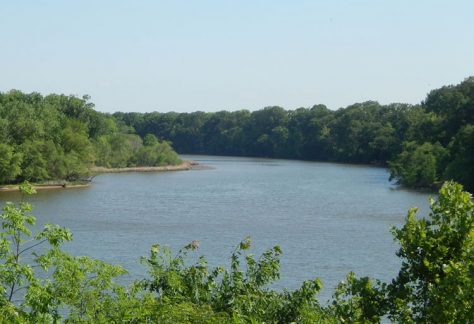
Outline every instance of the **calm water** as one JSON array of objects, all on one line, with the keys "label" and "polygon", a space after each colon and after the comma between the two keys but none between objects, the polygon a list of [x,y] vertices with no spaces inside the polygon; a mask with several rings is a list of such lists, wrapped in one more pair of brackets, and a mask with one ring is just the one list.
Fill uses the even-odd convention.
[{"label": "calm water", "polygon": [[[304,280],[320,276],[326,288],[320,295],[322,301],[329,299],[333,288],[351,269],[359,276],[370,276],[387,280],[396,274],[399,262],[394,253],[397,248],[389,231],[391,225],[401,225],[409,207],[418,206],[422,215],[428,214],[428,194],[398,189],[387,181],[388,175],[385,169],[363,166],[280,160],[199,156],[185,156],[213,168],[179,172],[153,173],[104,174],[96,177],[90,188],[41,192],[31,198],[39,224],[56,223],[71,228],[75,240],[65,248],[76,255],[87,255],[124,266],[130,273],[128,279],[142,277],[145,271],[138,261],[140,256],[148,254],[149,248],[154,243],[167,244],[176,250],[193,240],[201,241],[200,254],[206,254],[211,265],[227,265],[232,250],[247,234],[252,237],[254,244],[253,253],[257,254],[277,244],[283,248],[282,277],[275,287],[296,288]],[[17,199],[17,194],[0,194],[0,202]]]}]

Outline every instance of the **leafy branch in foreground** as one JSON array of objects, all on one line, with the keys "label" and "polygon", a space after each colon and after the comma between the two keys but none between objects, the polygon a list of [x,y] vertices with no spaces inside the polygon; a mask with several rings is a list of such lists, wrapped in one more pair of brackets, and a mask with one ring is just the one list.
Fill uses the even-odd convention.
[{"label": "leafy branch in foreground", "polygon": [[[247,238],[238,245],[231,256],[230,270],[219,267],[210,269],[205,258],[201,256],[197,262],[190,266],[186,266],[186,256],[188,252],[198,249],[196,240],[180,250],[175,257],[171,257],[171,251],[166,247],[162,248],[158,245],[153,245],[149,257],[141,260],[148,266],[151,279],[147,279],[142,282],[144,288],[156,294],[157,298],[174,303],[190,303],[196,305],[209,307],[223,318],[231,319],[235,322],[288,322],[318,317],[323,320],[322,309],[317,301],[316,296],[322,286],[320,279],[304,282],[301,288],[292,292],[285,291],[278,292],[267,287],[279,278],[281,248],[277,246],[263,253],[259,259],[250,254],[243,256],[243,252],[248,250],[251,246],[251,238]],[[240,267],[243,260],[245,264],[245,270]]]},{"label": "leafy branch in foreground", "polygon": [[397,254],[403,261],[397,277],[390,283],[374,282],[368,278],[356,278],[352,273],[348,277],[348,281],[337,288],[332,308],[335,314],[344,321],[378,322],[385,315],[395,322],[412,323],[469,323],[474,321],[474,203],[470,194],[462,191],[462,185],[447,181],[440,190],[438,199],[430,201],[431,211],[429,218],[417,218],[417,208],[411,209],[402,228],[392,230],[395,240],[401,245]]},{"label": "leafy branch in foreground", "polygon": [[[72,235],[69,230],[56,225],[46,224],[42,230],[34,234],[30,228],[37,221],[31,213],[33,207],[23,199],[18,206],[12,203],[6,203],[0,216],[2,229],[0,237],[0,318],[8,322],[20,322],[48,323],[58,321],[61,317],[61,313],[69,313],[71,318],[79,317],[83,318],[88,313],[97,311],[97,307],[101,305],[101,299],[111,297],[105,292],[113,287],[112,279],[125,272],[121,267],[109,265],[102,262],[85,257],[72,257],[60,249],[62,243],[72,240]],[[19,186],[23,197],[36,192],[27,182]]]},{"label": "leafy branch in foreground", "polygon": [[[11,203],[6,204],[1,215],[3,231],[0,235],[0,320],[15,323],[52,323],[62,321],[70,323],[109,323],[113,322],[136,323],[287,323],[291,322],[310,323],[372,323],[384,320],[407,323],[469,323],[474,321],[474,204],[470,194],[462,191],[462,186],[448,182],[440,190],[438,200],[431,200],[431,212],[428,218],[417,217],[415,208],[410,210],[403,227],[391,231],[401,246],[397,254],[402,260],[402,265],[396,278],[386,283],[366,277],[358,278],[352,273],[336,288],[333,299],[327,306],[320,305],[316,297],[323,284],[317,279],[303,282],[300,288],[293,291],[275,290],[270,287],[280,276],[281,249],[277,246],[265,251],[258,259],[248,252],[251,246],[250,237],[243,240],[231,254],[229,268],[217,267],[211,269],[203,255],[197,259],[188,255],[198,249],[200,243],[195,240],[173,255],[170,249],[157,244],[152,246],[148,257],[141,258],[148,270],[148,277],[126,286],[119,285],[113,280],[126,272],[122,268],[86,257],[72,257],[60,249],[62,243],[71,240],[71,233],[66,229],[47,224],[42,231],[34,235],[29,228],[35,223],[30,205],[23,201],[17,206]],[[28,184],[21,188],[24,194],[35,192]]]},{"label": "leafy branch in foreground", "polygon": [[[0,266],[0,301],[2,317],[11,319],[18,316],[15,305],[31,308],[34,313],[36,303],[31,300],[30,290],[41,285],[40,280],[35,273],[37,268],[48,269],[47,264],[52,262],[59,252],[59,245],[64,241],[72,240],[72,234],[67,230],[58,226],[46,225],[43,230],[33,235],[29,227],[34,225],[36,220],[31,213],[33,207],[22,199],[18,207],[12,203],[6,203],[0,216],[2,221],[2,233],[0,233],[0,258],[2,262]],[[34,189],[27,183],[20,186],[22,196],[35,193]],[[44,243],[48,243],[50,248],[42,254],[36,254],[32,250]]]},{"label": "leafy branch in foreground", "polygon": [[420,321],[435,322],[472,322],[474,318],[474,206],[471,194],[462,191],[462,186],[452,183],[447,183],[441,189],[437,200],[431,200],[431,213],[428,219],[420,219],[416,217],[416,209],[411,209],[408,214],[405,225],[399,229],[393,229],[393,235],[400,244],[400,250],[396,253],[402,260],[402,266],[397,277],[388,287],[388,294],[391,305],[391,315],[393,319],[404,321],[408,318],[416,322]]}]

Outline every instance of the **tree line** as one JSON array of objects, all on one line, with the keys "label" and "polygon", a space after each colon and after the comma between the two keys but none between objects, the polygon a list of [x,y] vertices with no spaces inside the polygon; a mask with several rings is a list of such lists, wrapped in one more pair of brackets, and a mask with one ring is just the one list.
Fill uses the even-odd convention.
[{"label": "tree line", "polygon": [[[428,218],[416,217],[416,209],[410,209],[403,227],[392,229],[393,236],[400,245],[397,254],[401,259],[401,266],[397,276],[388,283],[367,277],[359,278],[352,272],[336,288],[332,299],[326,304],[321,304],[316,297],[323,285],[318,278],[305,281],[296,290],[273,290],[270,285],[280,277],[281,249],[277,246],[266,251],[258,258],[249,253],[252,241],[247,237],[230,254],[230,267],[209,267],[205,257],[190,256],[199,248],[199,242],[193,241],[175,254],[165,246],[153,245],[148,256],[141,258],[141,262],[148,270],[147,276],[128,285],[119,284],[117,279],[127,272],[121,267],[84,256],[73,256],[62,250],[62,244],[72,239],[71,231],[56,225],[48,225],[34,234],[31,228],[35,222],[31,205],[24,201],[17,205],[8,202],[3,208],[0,238],[0,320],[9,323],[233,323],[377,323],[387,319],[397,323],[470,323],[474,321],[474,205],[471,194],[462,191],[462,185],[447,182],[441,189],[437,200],[431,202],[431,212]],[[34,193],[30,186],[24,184],[19,187],[23,193]]]},{"label": "tree line", "polygon": [[154,135],[139,136],[129,127],[119,124],[112,116],[96,111],[86,95],[82,98],[54,94],[43,96],[37,93],[26,94],[15,90],[0,94],[0,184],[21,182],[26,180],[36,182],[50,180],[65,180],[74,181],[85,177],[89,174],[91,166],[117,167],[140,166],[152,166],[181,163],[178,157],[167,141],[158,141]]},{"label": "tree line", "polygon": [[17,183],[25,180],[38,181],[64,179],[73,181],[87,176],[92,165],[110,167],[147,166],[175,164],[181,162],[169,143],[180,153],[266,157],[354,163],[367,163],[388,166],[393,179],[404,185],[412,187],[429,187],[450,179],[460,182],[470,191],[474,191],[474,76],[456,85],[447,86],[431,91],[420,105],[398,104],[383,105],[372,101],[354,104],[334,111],[323,105],[287,110],[280,107],[269,107],[251,112],[247,110],[234,111],[179,113],[126,113],[118,112],[113,115],[97,112],[87,96],[81,98],[54,94],[43,96],[37,93],[26,94],[15,90],[0,94],[0,183]]},{"label": "tree line", "polygon": [[323,105],[289,110],[274,106],[251,112],[247,110],[233,111],[178,113],[174,112],[130,113],[118,112],[112,115],[120,122],[132,128],[141,136],[152,133],[159,139],[171,141],[175,149],[180,153],[245,156],[298,159],[355,163],[367,163],[388,166],[392,177],[404,185],[412,187],[428,187],[447,179],[452,179],[461,183],[469,190],[474,190],[474,77],[470,77],[459,84],[447,86],[431,91],[421,104],[413,105],[398,103],[383,105],[373,101],[354,104],[334,111]]}]

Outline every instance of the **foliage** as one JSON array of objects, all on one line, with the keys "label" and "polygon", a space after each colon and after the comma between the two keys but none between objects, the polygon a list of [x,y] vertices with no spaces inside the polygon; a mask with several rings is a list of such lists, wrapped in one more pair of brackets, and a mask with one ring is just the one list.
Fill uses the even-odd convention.
[{"label": "foliage", "polygon": [[447,154],[446,149],[442,147],[439,143],[434,144],[426,143],[419,145],[415,142],[405,142],[403,145],[403,151],[393,161],[389,162],[390,170],[391,174],[390,179],[397,179],[400,183],[410,187],[427,187],[440,180],[442,172],[443,172]]},{"label": "foliage", "polygon": [[397,254],[403,261],[400,271],[396,279],[388,287],[389,300],[391,304],[391,315],[393,319],[403,321],[407,320],[430,322],[444,322],[465,323],[474,321],[474,306],[473,302],[474,292],[474,205],[471,194],[462,191],[460,184],[447,183],[441,188],[437,201],[431,200],[431,211],[429,219],[416,219],[416,209],[411,209],[408,214],[406,222],[402,228],[393,230],[394,237],[399,242],[401,247]]},{"label": "foliage", "polygon": [[4,183],[13,180],[20,174],[21,170],[20,166],[22,159],[22,155],[19,153],[15,153],[11,147],[5,144],[0,143],[0,183]]},{"label": "foliage", "polygon": [[143,143],[141,138],[135,134],[133,129],[117,123],[110,115],[97,112],[87,96],[80,98],[74,96],[50,95],[44,97],[37,93],[25,94],[19,91],[13,90],[6,93],[0,93],[0,184],[11,183],[19,183],[25,180],[32,181],[63,180],[75,181],[87,177],[91,166],[122,167],[141,165],[152,165],[177,164],[181,162],[169,143],[156,141],[149,137]]},{"label": "foliage", "polygon": [[[119,286],[114,284],[113,278],[126,272],[120,267],[106,264],[98,260],[94,260],[87,257],[73,257],[62,251],[60,247],[63,242],[72,240],[72,235],[69,230],[55,225],[46,224],[42,230],[33,234],[30,228],[35,224],[36,218],[31,214],[32,206],[28,203],[23,201],[17,206],[12,203],[6,203],[0,216],[2,220],[2,231],[0,235],[0,318],[4,321],[15,323],[49,323],[59,321],[64,314],[68,315],[69,320],[75,322],[107,322],[107,315],[105,311],[120,290]],[[33,188],[26,182],[19,187],[23,195],[35,193]]]},{"label": "foliage", "polygon": [[462,186],[456,183],[446,182],[440,190],[437,201],[431,199],[431,212],[428,219],[416,217],[417,209],[413,208],[408,213],[404,227],[392,229],[393,237],[401,244],[397,254],[402,260],[402,265],[396,278],[389,283],[384,283],[367,278],[356,278],[351,272],[346,283],[341,284],[336,290],[335,298],[332,304],[332,311],[341,322],[379,322],[385,315],[394,322],[405,323],[469,323],[474,321],[474,203],[470,194],[462,191]]},{"label": "foliage", "polygon": [[470,130],[474,124],[474,76],[457,85],[444,87],[431,91],[421,105],[396,104],[382,105],[373,101],[358,103],[333,111],[322,105],[285,111],[282,107],[268,107],[252,112],[245,110],[231,112],[225,111],[210,113],[197,112],[189,113],[117,113],[113,115],[119,124],[134,128],[141,137],[151,133],[161,140],[171,141],[179,153],[269,157],[389,165],[393,177],[403,185],[415,187],[431,187],[435,182],[453,179],[458,181],[471,191],[474,187],[474,150],[471,145],[473,136]]},{"label": "foliage", "polygon": [[168,142],[161,142],[156,139],[153,135],[149,136],[147,135],[145,139],[147,140],[144,146],[140,147],[136,152],[130,159],[130,163],[137,166],[155,166],[172,165],[179,164],[180,160],[177,154],[173,150],[171,146]]},{"label": "foliage", "polygon": [[[186,246],[173,257],[170,250],[156,245],[152,246],[149,258],[142,258],[142,262],[148,266],[150,277],[126,287],[116,284],[114,279],[125,273],[124,269],[87,257],[73,257],[60,249],[61,244],[72,239],[71,233],[66,229],[47,224],[42,231],[33,234],[29,228],[35,224],[35,218],[31,214],[31,205],[23,201],[19,206],[7,202],[1,216],[3,229],[0,242],[0,257],[3,261],[0,268],[0,315],[2,319],[11,322],[49,323],[58,321],[99,323],[120,322],[159,322],[170,323],[195,322],[222,323],[310,321],[315,318],[328,319],[315,298],[321,287],[319,280],[304,282],[301,288],[292,292],[279,292],[269,289],[268,285],[279,278],[279,258],[281,251],[278,246],[265,252],[257,260],[250,254],[243,257],[242,253],[250,248],[251,242],[249,238],[241,242],[232,254],[230,270],[219,267],[210,270],[204,257],[200,257],[196,264],[188,266],[186,257],[189,252],[197,250],[199,244],[196,240]],[[21,186],[23,194],[31,194],[35,191],[28,183]],[[246,271],[239,266],[243,260],[246,264]],[[49,247],[41,248],[46,243]]]},{"label": "foliage", "polygon": [[[231,262],[229,270],[219,267],[210,270],[204,257],[200,257],[196,264],[189,266],[185,266],[185,258],[188,252],[198,249],[198,242],[194,241],[178,252],[177,256],[172,257],[169,249],[154,245],[151,250],[150,257],[142,260],[148,265],[151,279],[143,281],[144,287],[153,292],[160,298],[181,303],[185,302],[200,305],[208,305],[217,314],[242,321],[271,322],[275,321],[285,323],[304,319],[311,316],[316,316],[315,312],[322,317],[322,311],[315,297],[322,286],[318,279],[311,281],[304,282],[301,288],[292,292],[278,292],[268,289],[268,285],[279,278],[279,256],[282,252],[278,246],[263,253],[257,261],[250,253],[244,257],[242,253],[250,248],[251,242],[248,237],[239,244],[231,256]],[[242,270],[240,265],[243,260],[246,264],[246,271]]]},{"label": "foliage", "polygon": [[336,288],[331,307],[337,319],[343,323],[349,322],[366,323],[375,323],[380,322],[383,315],[385,315],[388,309],[388,305],[385,294],[386,284],[371,279],[367,277],[358,278],[351,272],[347,275],[346,282],[341,282]]},{"label": "foliage", "polygon": [[269,157],[389,165],[392,177],[405,186],[415,187],[431,187],[438,182],[452,179],[461,183],[469,190],[474,190],[474,151],[472,143],[474,122],[474,76],[456,85],[447,86],[431,91],[420,105],[396,104],[382,105],[373,101],[358,103],[333,111],[323,105],[289,110],[274,106],[251,112],[247,110],[233,111],[178,113],[117,113],[110,115],[97,112],[87,96],[82,98],[53,94],[44,97],[37,93],[26,94],[15,90],[0,94],[0,164],[0,182],[5,183],[59,179],[77,180],[88,176],[91,166],[119,167],[176,164],[180,161],[170,144],[180,153]]},{"label": "foliage", "polygon": [[[202,256],[192,263],[189,254],[198,250],[199,242],[195,240],[173,255],[170,249],[157,244],[152,246],[148,257],[143,257],[142,262],[148,269],[149,277],[123,287],[114,280],[125,272],[122,268],[83,256],[74,257],[61,250],[61,244],[73,238],[68,230],[55,225],[45,225],[44,229],[35,234],[30,231],[36,220],[31,214],[31,205],[23,201],[17,206],[11,203],[6,204],[1,215],[3,230],[0,234],[0,317],[4,322],[19,323],[47,323],[63,321],[70,323],[107,323],[116,322],[139,323],[147,322],[174,323],[371,323],[389,319],[395,322],[454,323],[469,323],[474,321],[474,203],[470,194],[462,191],[462,186],[446,182],[440,190],[438,200],[431,200],[431,214],[427,219],[416,217],[416,209],[410,209],[404,227],[392,230],[394,237],[401,244],[397,254],[402,260],[402,265],[396,278],[387,283],[365,277],[358,278],[352,273],[336,288],[333,300],[326,306],[320,305],[316,297],[323,284],[317,279],[303,282],[300,288],[293,291],[271,289],[271,284],[278,279],[281,251],[278,246],[265,251],[258,259],[248,252],[251,247],[250,237],[243,240],[232,253],[228,270],[222,267],[210,268]],[[21,186],[23,194],[35,193],[28,183]]]},{"label": "foliage", "polygon": [[[45,321],[57,318],[57,312],[52,301],[55,297],[48,294],[48,282],[37,275],[37,267],[47,271],[50,265],[60,253],[59,246],[63,241],[67,241],[72,239],[71,233],[67,230],[53,225],[45,225],[43,230],[35,234],[32,233],[29,227],[35,224],[35,217],[31,215],[32,206],[26,202],[21,202],[18,207],[8,202],[3,208],[3,212],[0,216],[2,220],[2,232],[0,236],[0,257],[1,261],[0,268],[0,303],[1,307],[0,314],[5,320],[13,322],[20,322],[32,316]],[[31,253],[34,248],[44,243],[49,244],[49,249],[40,253]],[[35,191],[26,183],[20,187],[23,194],[31,194]],[[29,313],[25,312],[28,308]]]},{"label": "foliage", "polygon": [[449,148],[451,152],[452,157],[445,171],[445,178],[449,178],[461,183],[465,184],[466,189],[471,192],[474,192],[474,125],[467,125],[459,130],[459,131],[449,144]]}]

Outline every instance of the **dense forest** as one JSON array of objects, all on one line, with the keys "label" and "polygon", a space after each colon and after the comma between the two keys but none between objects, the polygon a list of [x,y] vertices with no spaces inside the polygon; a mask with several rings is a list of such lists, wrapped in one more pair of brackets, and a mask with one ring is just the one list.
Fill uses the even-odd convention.
[{"label": "dense forest", "polygon": [[87,96],[80,98],[74,96],[54,95],[43,96],[37,93],[26,94],[13,90],[6,93],[0,93],[0,184],[21,182],[25,180],[39,182],[49,180],[65,180],[74,181],[85,177],[89,174],[91,166],[117,167],[138,166],[154,166],[172,164],[178,164],[180,160],[167,141],[159,141],[152,135],[140,137],[129,127],[119,124],[109,115],[97,112]]},{"label": "dense forest", "polygon": [[112,115],[97,112],[87,96],[82,98],[54,94],[43,96],[37,93],[26,94],[15,90],[0,94],[0,183],[16,183],[26,180],[35,182],[62,179],[73,181],[89,175],[91,166],[120,167],[176,164],[181,162],[169,143],[180,153],[266,157],[354,163],[367,163],[388,166],[392,177],[402,184],[411,187],[430,187],[446,180],[454,180],[463,184],[467,190],[474,191],[474,76],[457,85],[444,87],[431,91],[420,105],[396,104],[383,105],[372,101],[356,104],[334,111],[322,105],[288,111],[280,107],[269,107],[255,111],[242,110],[233,112],[223,111],[212,113],[199,112],[189,113],[126,113],[118,112]]},{"label": "dense forest", "polygon": [[[401,258],[401,266],[395,278],[389,282],[383,282],[367,277],[359,278],[352,272],[336,288],[331,300],[323,305],[316,297],[323,285],[318,278],[311,279],[312,274],[294,291],[272,289],[270,285],[280,277],[281,250],[277,245],[256,258],[250,253],[251,239],[246,237],[230,254],[230,267],[210,267],[203,256],[196,258],[199,242],[193,241],[175,254],[169,248],[156,244],[151,247],[149,255],[140,259],[149,272],[147,276],[127,286],[118,283],[118,278],[127,272],[121,267],[84,256],[73,256],[62,250],[61,245],[72,239],[71,231],[56,225],[46,225],[43,230],[33,233],[32,227],[35,223],[31,205],[24,201],[18,205],[6,203],[1,214],[2,228],[0,236],[0,321],[8,323],[271,323],[376,323],[387,319],[399,323],[472,323],[474,319],[474,234],[474,203],[470,194],[462,191],[462,185],[447,182],[441,189],[437,201],[431,201],[431,212],[428,218],[417,217],[415,208],[410,210],[402,228],[392,228],[393,237],[400,245],[397,255]],[[19,187],[24,194],[33,193],[31,186],[24,184]]]},{"label": "dense forest", "polygon": [[119,122],[134,128],[138,135],[154,134],[158,139],[171,141],[178,153],[247,156],[377,164],[389,166],[392,177],[404,185],[414,187],[429,187],[444,180],[453,179],[463,184],[469,191],[474,191],[474,76],[457,85],[444,87],[431,91],[420,105],[396,104],[383,105],[372,101],[356,104],[334,111],[322,105],[292,110],[286,110],[280,107],[269,107],[256,111],[241,110],[233,112],[223,111],[212,113],[199,112],[189,113],[126,113],[118,112],[113,115]]}]

